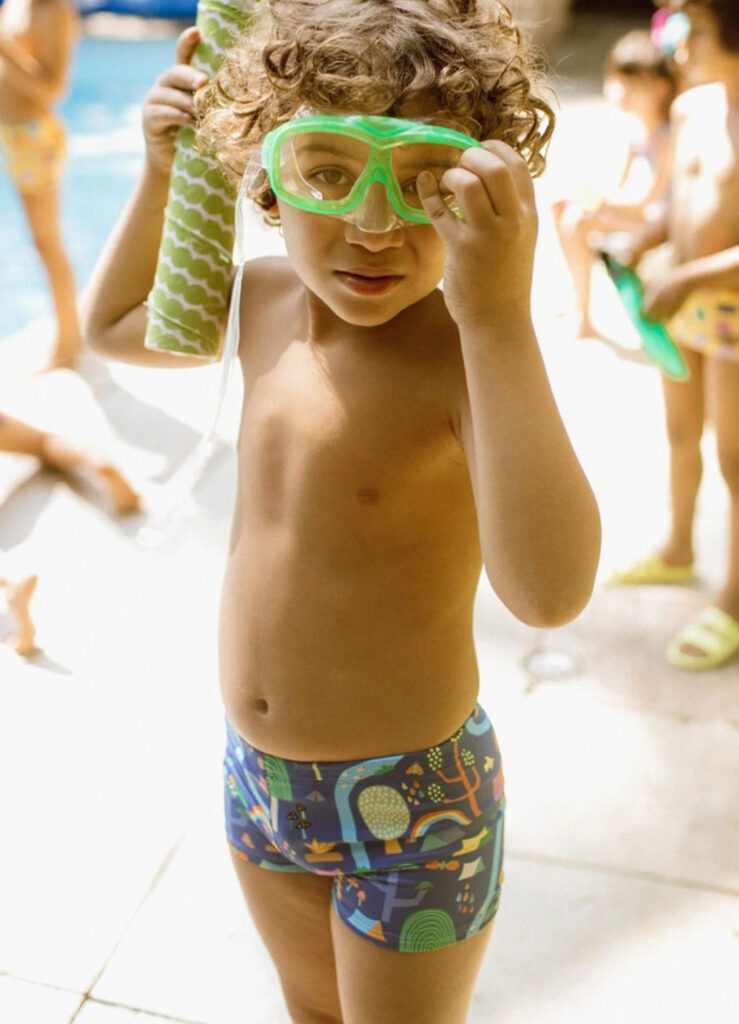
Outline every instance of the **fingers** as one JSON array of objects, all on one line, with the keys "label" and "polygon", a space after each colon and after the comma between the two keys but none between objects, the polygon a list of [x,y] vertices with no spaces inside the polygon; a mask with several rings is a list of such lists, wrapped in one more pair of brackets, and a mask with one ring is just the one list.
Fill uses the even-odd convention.
[{"label": "fingers", "polygon": [[197,26],[191,26],[183,31],[178,37],[176,47],[176,62],[179,64],[189,64],[195,49],[200,41],[200,32]]},{"label": "fingers", "polygon": [[[504,144],[494,142],[485,144],[485,149],[472,148],[464,152],[459,167],[475,174],[484,187],[490,204],[499,216],[507,218],[518,216],[522,206],[528,199],[530,178],[524,164],[525,178],[520,176],[517,164],[510,160],[507,154],[498,149]],[[514,152],[510,151],[517,161],[523,163]]]},{"label": "fingers", "polygon": [[[209,82],[208,76],[185,63],[180,63],[167,69],[148,92],[146,100],[144,116],[145,124],[155,131],[162,131],[170,127],[190,124],[194,121],[195,113],[193,93]],[[188,56],[188,50],[181,50],[180,45],[184,40],[188,45],[199,40],[199,33],[197,29],[190,29],[181,35],[178,41],[178,57],[183,52]]]},{"label": "fingers", "polygon": [[497,211],[493,203],[485,182],[480,173],[475,173],[475,168],[469,168],[460,166],[445,172],[441,180],[442,188],[452,193],[464,220],[468,224],[478,224],[482,227],[489,228]]},{"label": "fingers", "polygon": [[208,76],[186,64],[178,64],[169,68],[158,78],[156,85],[185,91],[191,93],[200,88],[208,82]]},{"label": "fingers", "polygon": [[418,195],[422,202],[425,211],[442,240],[450,241],[459,227],[457,218],[444,201],[434,176],[431,172],[424,171],[419,174],[416,184]]},{"label": "fingers", "polygon": [[[498,139],[484,142],[484,148],[472,147],[464,152],[457,167],[445,172],[441,180],[441,187],[453,194],[465,222],[481,224],[495,216],[510,220],[517,220],[523,215],[529,216],[535,213],[535,199],[532,179],[524,160],[510,147]],[[452,231],[458,220],[445,204],[432,177],[424,186],[420,176],[418,182],[418,190],[426,211],[439,231]]]},{"label": "fingers", "polygon": [[156,87],[149,93],[149,108],[155,108],[170,109],[173,113],[180,113],[192,118],[194,114],[194,100],[191,92],[173,88],[163,87]]}]

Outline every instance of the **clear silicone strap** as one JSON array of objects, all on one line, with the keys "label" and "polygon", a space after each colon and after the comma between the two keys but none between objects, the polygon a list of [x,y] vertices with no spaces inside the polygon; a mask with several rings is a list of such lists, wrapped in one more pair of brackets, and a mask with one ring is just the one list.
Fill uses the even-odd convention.
[{"label": "clear silicone strap", "polygon": [[183,512],[187,501],[200,479],[215,450],[217,429],[221,416],[235,358],[238,351],[240,334],[241,289],[245,263],[240,263],[237,268],[232,290],[222,356],[222,367],[213,415],[209,426],[197,444],[169,480],[163,495],[163,507],[153,521],[139,530],[137,534],[137,542],[142,546],[149,548],[161,547],[171,536]]}]

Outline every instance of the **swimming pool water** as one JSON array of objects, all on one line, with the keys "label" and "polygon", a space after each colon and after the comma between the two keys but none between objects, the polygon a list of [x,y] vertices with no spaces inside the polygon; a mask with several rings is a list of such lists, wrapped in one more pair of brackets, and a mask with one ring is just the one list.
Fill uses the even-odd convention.
[{"label": "swimming pool water", "polygon": [[[158,75],[174,60],[175,36],[150,40],[113,40],[83,37],[76,52],[68,94],[58,109],[67,126],[69,152],[62,189],[62,228],[67,249],[75,270],[78,291],[84,287],[104,242],[130,192],[142,160],[143,146],[140,117],[142,97]],[[4,171],[0,167],[0,247],[3,271],[0,275],[0,340],[40,316],[52,312],[45,276],[32,245],[19,201]]]}]

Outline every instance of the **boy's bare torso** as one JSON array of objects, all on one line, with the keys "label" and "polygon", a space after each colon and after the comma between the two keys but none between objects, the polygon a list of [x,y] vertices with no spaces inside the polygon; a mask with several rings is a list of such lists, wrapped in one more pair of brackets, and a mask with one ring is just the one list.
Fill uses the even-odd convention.
[{"label": "boy's bare torso", "polygon": [[691,89],[678,99],[677,128],[672,186],[670,235],[675,247],[676,261],[681,263],[728,249],[739,243],[739,104],[729,101],[725,87],[720,84],[708,84]]},{"label": "boy's bare torso", "polygon": [[220,633],[221,682],[226,710],[236,729],[258,748],[298,760],[344,760],[426,747],[447,738],[469,714],[476,700],[478,680],[472,633],[472,610],[481,564],[476,516],[467,465],[453,422],[464,375],[458,335],[438,291],[377,330],[350,328],[319,344],[308,341],[304,289],[285,260],[267,260],[248,265],[243,288],[241,357],[245,386],[239,457],[239,485],[231,547],[223,588]]}]

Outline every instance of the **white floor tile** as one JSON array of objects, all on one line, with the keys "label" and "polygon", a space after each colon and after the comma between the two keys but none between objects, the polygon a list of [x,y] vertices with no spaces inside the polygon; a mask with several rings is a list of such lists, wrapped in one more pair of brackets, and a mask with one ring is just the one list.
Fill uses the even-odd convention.
[{"label": "white floor tile", "polygon": [[739,989],[736,984],[736,937],[739,924],[739,904],[731,897],[638,880],[508,858],[500,910],[480,978],[469,1024],[572,1024],[576,1021],[585,1024],[693,1024],[698,1021],[713,1024],[733,1024],[739,1017]]},{"label": "white floor tile", "polygon": [[190,1021],[179,1021],[171,1017],[163,1018],[159,1016],[119,1006],[114,1006],[89,1000],[75,1019],[74,1024],[190,1024]]},{"label": "white floor tile", "polygon": [[81,1002],[81,995],[15,979],[8,976],[0,976],[0,1020],[5,1024],[67,1024]]},{"label": "white floor tile", "polygon": [[290,1024],[279,991],[276,973],[250,921],[226,851],[220,816],[203,816],[196,832],[191,833],[158,887],[150,896],[92,994],[107,1001],[130,1004],[167,1015],[215,1024]]}]

